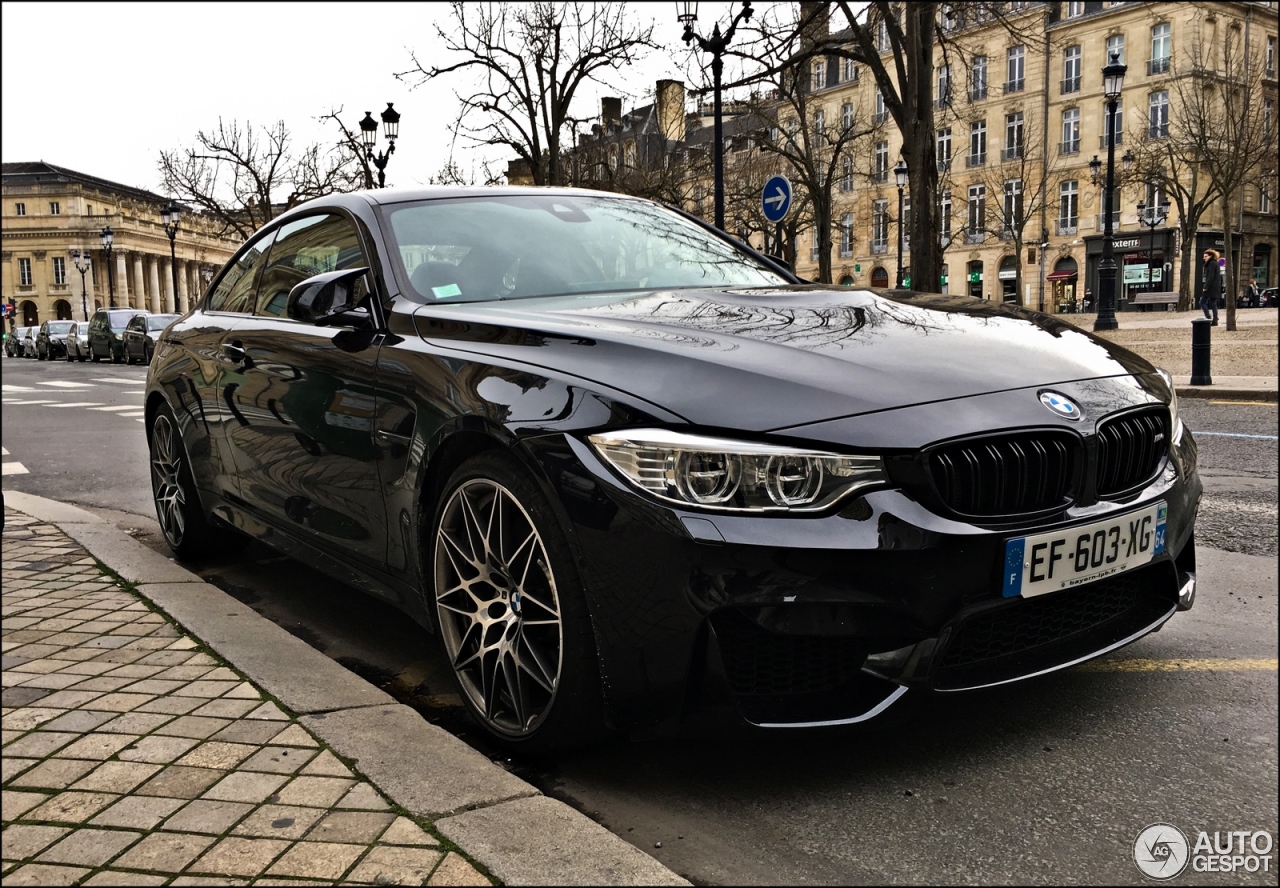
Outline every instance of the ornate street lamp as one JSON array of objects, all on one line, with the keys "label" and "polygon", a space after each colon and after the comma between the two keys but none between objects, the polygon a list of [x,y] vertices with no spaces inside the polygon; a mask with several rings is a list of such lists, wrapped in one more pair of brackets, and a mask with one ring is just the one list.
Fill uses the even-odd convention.
[{"label": "ornate street lamp", "polygon": [[90,319],[87,310],[86,282],[85,276],[91,267],[91,258],[88,252],[78,248],[71,251],[74,267],[80,272],[82,279],[82,313],[86,321]]},{"label": "ornate street lamp", "polygon": [[180,221],[180,209],[175,203],[163,208],[161,212],[163,228],[169,239],[171,248],[171,267],[174,305],[175,311],[179,306],[178,274],[176,266],[176,255],[175,240]]},{"label": "ornate street lamp", "polygon": [[[1114,230],[1112,212],[1115,195],[1115,138],[1110,138],[1107,147],[1106,183],[1104,194],[1104,236],[1099,272],[1099,313],[1094,325],[1094,331],[1114,330],[1119,327],[1115,315],[1116,265],[1114,257]],[[1107,100],[1107,119],[1114,121],[1118,101],[1122,91],[1127,66],[1120,63],[1118,52],[1112,52],[1108,64],[1102,69],[1104,90],[1104,95]]]},{"label": "ornate street lamp", "polygon": [[1148,259],[1148,290],[1155,291],[1153,270],[1154,236],[1154,229],[1164,223],[1168,216],[1171,205],[1167,199],[1163,199],[1159,204],[1148,207],[1144,201],[1139,201],[1137,207],[1140,223],[1149,228]]},{"label": "ornate street lamp", "polygon": [[723,66],[722,57],[733,37],[737,26],[742,22],[750,19],[753,11],[750,0],[744,0],[742,8],[734,18],[727,31],[722,34],[718,23],[714,25],[711,37],[707,39],[695,34],[694,23],[697,19],[697,2],[683,2],[677,4],[681,11],[677,17],[678,22],[684,25],[683,41],[687,44],[696,40],[700,49],[712,55],[714,110],[714,225],[724,232],[723,131],[721,85]]},{"label": "ornate street lamp", "polygon": [[898,194],[898,237],[896,289],[903,289],[903,267],[904,237],[903,223],[904,211],[904,188],[908,179],[908,169],[904,161],[900,158],[899,162],[895,167],[894,171]]},{"label": "ornate street lamp", "polygon": [[116,308],[114,298],[114,281],[112,263],[113,234],[112,230],[109,226],[103,228],[100,232],[100,240],[105,253],[109,285],[109,308]]},{"label": "ornate street lamp", "polygon": [[[368,160],[373,163],[378,171],[378,188],[385,188],[385,168],[395,149],[395,140],[397,139],[400,114],[393,109],[393,103],[388,102],[386,109],[380,115],[389,147],[385,152],[375,154],[374,147],[376,142],[378,125],[368,110],[360,123],[362,143]],[[366,187],[373,188],[372,174],[366,166]]]}]

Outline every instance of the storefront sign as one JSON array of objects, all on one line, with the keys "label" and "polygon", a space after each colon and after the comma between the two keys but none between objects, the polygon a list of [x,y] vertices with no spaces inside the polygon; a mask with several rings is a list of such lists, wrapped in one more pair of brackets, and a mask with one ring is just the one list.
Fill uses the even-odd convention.
[{"label": "storefront sign", "polygon": [[1141,240],[1138,238],[1129,238],[1125,239],[1113,239],[1113,249],[1116,250],[1136,248],[1140,246]]},{"label": "storefront sign", "polygon": [[1003,269],[998,272],[998,278],[1001,280],[1015,280],[1017,276],[1017,269]]}]

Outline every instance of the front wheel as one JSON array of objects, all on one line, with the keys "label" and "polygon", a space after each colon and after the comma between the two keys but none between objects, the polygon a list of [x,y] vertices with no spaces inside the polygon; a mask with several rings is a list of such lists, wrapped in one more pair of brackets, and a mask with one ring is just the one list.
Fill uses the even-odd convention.
[{"label": "front wheel", "polygon": [[567,540],[546,498],[513,456],[493,451],[468,460],[450,479],[434,523],[433,565],[435,613],[445,654],[452,666],[468,711],[490,735],[514,748],[534,753],[571,748],[596,740],[605,731],[596,648],[581,582]]}]

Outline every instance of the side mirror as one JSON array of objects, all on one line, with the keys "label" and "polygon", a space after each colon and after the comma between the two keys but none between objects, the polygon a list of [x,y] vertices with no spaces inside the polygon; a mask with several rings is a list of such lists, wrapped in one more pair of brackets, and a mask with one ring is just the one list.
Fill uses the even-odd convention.
[{"label": "side mirror", "polygon": [[[360,317],[365,313],[352,301],[356,281],[368,272],[367,266],[324,273],[308,278],[292,288],[287,299],[286,312],[288,317],[319,326],[327,326],[346,322],[356,324],[368,319]],[[341,317],[355,312],[355,317],[348,319]]]}]

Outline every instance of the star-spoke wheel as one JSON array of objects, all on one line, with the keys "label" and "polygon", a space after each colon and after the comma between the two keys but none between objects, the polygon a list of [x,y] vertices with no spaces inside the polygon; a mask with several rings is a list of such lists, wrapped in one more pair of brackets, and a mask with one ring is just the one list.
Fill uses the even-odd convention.
[{"label": "star-spoke wheel", "polygon": [[560,598],[548,551],[532,518],[512,492],[494,480],[475,477],[456,486],[440,511],[434,550],[435,603],[445,649],[468,701],[489,728],[501,736],[517,740],[537,730],[550,713],[560,685],[564,646]]}]

